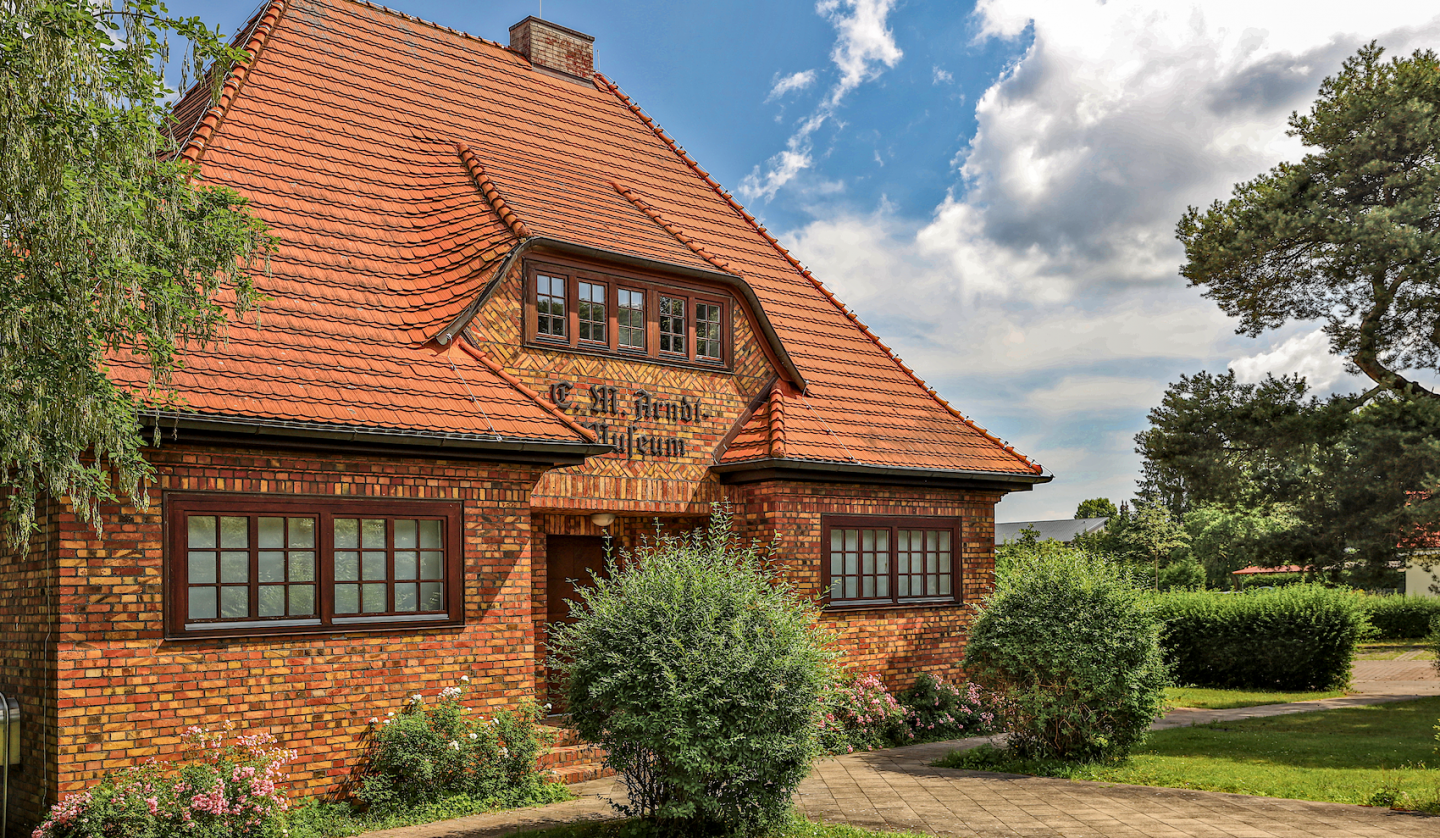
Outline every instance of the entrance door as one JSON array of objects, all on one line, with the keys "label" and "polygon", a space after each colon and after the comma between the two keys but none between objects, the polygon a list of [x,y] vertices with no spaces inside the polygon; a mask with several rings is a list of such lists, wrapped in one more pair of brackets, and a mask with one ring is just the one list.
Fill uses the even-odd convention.
[{"label": "entrance door", "polygon": [[598,575],[605,576],[604,538],[588,536],[559,536],[551,535],[546,538],[547,600],[547,622],[572,622],[565,599],[578,600],[577,587],[590,587],[592,577],[590,571],[594,570]]}]

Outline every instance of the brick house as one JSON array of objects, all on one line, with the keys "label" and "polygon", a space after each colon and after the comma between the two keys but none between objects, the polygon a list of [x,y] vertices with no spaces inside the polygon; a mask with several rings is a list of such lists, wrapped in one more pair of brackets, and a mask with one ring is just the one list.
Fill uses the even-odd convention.
[{"label": "brick house", "polygon": [[[417,691],[432,694],[468,673],[479,705],[499,708],[544,695],[544,624],[562,615],[570,580],[601,563],[604,535],[633,546],[643,531],[690,529],[728,500],[745,535],[778,539],[794,578],[823,604],[857,671],[878,671],[897,689],[924,671],[953,672],[974,602],[992,584],[995,502],[1051,478],[931,391],[615,85],[592,69],[592,38],[532,17],[512,27],[509,47],[354,0],[273,0],[240,35],[253,59],[231,71],[217,105],[195,90],[176,106],[184,151],[208,181],[237,188],[280,239],[261,314],[231,325],[227,343],[192,352],[175,382],[189,409],[150,416],[164,440],[147,454],[158,472],[147,509],[107,508],[103,538],[78,522],[62,500],[48,501],[28,554],[0,559],[0,615],[5,628],[0,690],[18,696],[25,713],[21,766],[11,771],[11,817],[26,821],[108,770],[176,751],[183,727],[230,718],[274,733],[301,753],[291,779],[297,793],[325,793],[348,779],[368,721]],[[143,382],[144,366],[116,357],[110,371],[121,382]]]}]

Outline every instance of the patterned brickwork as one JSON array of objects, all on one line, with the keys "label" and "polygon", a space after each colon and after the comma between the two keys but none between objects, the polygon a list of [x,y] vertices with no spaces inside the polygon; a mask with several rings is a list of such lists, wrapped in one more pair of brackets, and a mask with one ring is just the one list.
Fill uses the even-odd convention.
[{"label": "patterned brickwork", "polygon": [[46,499],[38,509],[38,528],[23,556],[7,552],[0,556],[0,624],[3,628],[3,654],[0,658],[0,691],[18,701],[23,717],[21,746],[22,765],[10,767],[8,826],[15,831],[32,822],[56,799],[54,783],[54,761],[46,755],[53,752],[56,739],[56,709],[54,687],[57,641],[57,589],[58,527],[63,515],[59,503]]},{"label": "patterned brickwork", "polygon": [[[62,794],[86,786],[105,771],[151,757],[174,755],[184,726],[233,720],[252,730],[268,730],[301,754],[289,777],[296,794],[333,792],[350,777],[371,716],[382,716],[415,691],[430,695],[468,673],[476,706],[512,706],[532,695],[534,643],[531,615],[529,493],[540,467],[173,447],[151,453],[159,478],[148,510],[108,508],[103,539],[68,515],[59,515],[54,567],[58,577],[59,627],[55,639],[56,736],[52,746],[55,790]],[[162,495],[169,491],[459,500],[464,507],[466,625],[460,628],[221,640],[164,640],[162,618]]]},{"label": "patterned brickwork", "polygon": [[[651,421],[636,424],[636,430],[685,439],[686,453],[683,457],[624,456],[619,454],[593,458],[583,465],[554,470],[541,479],[531,500],[535,507],[559,510],[587,509],[656,514],[708,514],[709,506],[724,495],[709,471],[726,436],[773,377],[773,371],[756,336],[745,317],[735,314],[733,340],[734,372],[719,373],[624,359],[522,346],[521,325],[524,273],[512,268],[477,317],[467,334],[479,347],[529,387],[545,395],[556,381],[576,384],[569,415],[581,422],[604,420],[616,433],[629,424],[635,412],[629,394],[642,388],[656,399],[702,398],[707,418],[699,422]],[[619,387],[621,405],[628,417],[593,416],[589,391],[592,385]]]},{"label": "patterned brickwork", "polygon": [[903,689],[924,671],[955,677],[973,616],[968,604],[977,602],[994,587],[993,515],[998,493],[821,483],[794,483],[767,481],[738,487],[738,528],[743,535],[767,541],[778,534],[778,554],[785,560],[789,578],[804,594],[819,596],[822,582],[822,515],[944,516],[960,519],[962,528],[961,585],[965,604],[959,605],[825,612],[824,620],[838,633],[849,670],[858,673],[879,673],[892,689]]}]

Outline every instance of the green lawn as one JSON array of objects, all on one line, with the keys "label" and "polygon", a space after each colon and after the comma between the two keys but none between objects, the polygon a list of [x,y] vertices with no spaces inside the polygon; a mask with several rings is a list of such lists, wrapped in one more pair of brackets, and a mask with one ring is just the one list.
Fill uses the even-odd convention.
[{"label": "green lawn", "polygon": [[1338,697],[1345,695],[1345,691],[1303,692],[1285,692],[1198,688],[1194,687],[1174,687],[1166,689],[1167,699],[1174,707],[1213,709],[1227,709]]},{"label": "green lawn", "polygon": [[1428,767],[1440,765],[1435,728],[1440,712],[1440,697],[1414,701],[1281,716],[1153,732],[1144,748],[1124,763],[1077,766],[1010,762],[1000,753],[954,752],[936,764],[942,767],[970,768],[1152,786],[1228,792],[1296,799],[1440,810],[1440,769]]},{"label": "green lawn", "polygon": [[1416,640],[1410,641],[1386,641],[1362,643],[1356,660],[1399,660],[1404,654],[1408,659],[1419,660],[1435,660],[1435,654],[1423,642]]}]

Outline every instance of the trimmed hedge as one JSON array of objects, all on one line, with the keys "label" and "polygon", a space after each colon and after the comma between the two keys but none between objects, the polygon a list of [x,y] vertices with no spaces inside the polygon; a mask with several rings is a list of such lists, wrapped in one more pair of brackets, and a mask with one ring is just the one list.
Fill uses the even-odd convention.
[{"label": "trimmed hedge", "polygon": [[1348,683],[1358,644],[1372,632],[1360,594],[1307,584],[1266,591],[1226,594],[1211,592],[1183,592],[1157,596],[1157,610],[1166,621],[1161,643],[1175,682],[1182,685],[1295,691],[1341,689]]},{"label": "trimmed hedge", "polygon": [[1366,597],[1363,602],[1371,623],[1377,631],[1376,639],[1424,639],[1429,632],[1432,619],[1440,616],[1440,598],[1429,598],[1413,596],[1390,595]]}]

